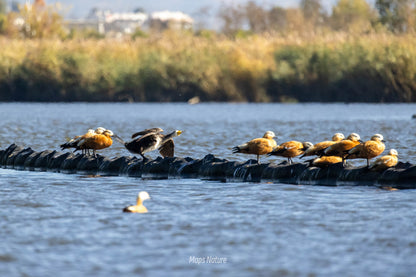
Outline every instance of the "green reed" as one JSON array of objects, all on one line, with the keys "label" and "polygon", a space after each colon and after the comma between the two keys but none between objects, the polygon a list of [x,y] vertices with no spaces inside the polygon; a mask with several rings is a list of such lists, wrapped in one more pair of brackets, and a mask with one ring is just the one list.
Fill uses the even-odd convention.
[{"label": "green reed", "polygon": [[199,96],[202,101],[244,101],[257,102],[280,101],[321,101],[366,102],[416,102],[416,38],[411,36],[398,36],[383,34],[374,34],[361,37],[338,34],[307,38],[298,37],[254,36],[236,40],[212,36],[199,37],[186,33],[167,32],[163,34],[129,40],[24,40],[0,39],[0,100],[7,101],[185,101],[194,96]]}]

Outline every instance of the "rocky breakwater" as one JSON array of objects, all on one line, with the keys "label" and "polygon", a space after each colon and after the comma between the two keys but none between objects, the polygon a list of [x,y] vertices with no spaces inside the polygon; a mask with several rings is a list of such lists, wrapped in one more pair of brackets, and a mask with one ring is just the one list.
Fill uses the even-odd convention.
[{"label": "rocky breakwater", "polygon": [[345,185],[362,185],[397,188],[402,189],[416,189],[416,166],[409,163],[399,163],[396,167],[380,172],[371,171],[365,167],[348,167],[344,168],[341,164],[337,164],[321,168],[310,166],[308,162],[291,164],[284,163],[278,164],[257,164],[255,160],[250,160],[244,163],[217,158],[210,153],[201,159],[185,158],[159,158],[145,162],[135,157],[126,156],[110,158],[99,155],[96,157],[66,152],[66,153],[49,150],[37,152],[29,147],[27,148],[13,144],[0,152],[0,167],[21,170],[31,170],[86,174],[116,175],[149,178],[195,178],[222,181],[224,182],[231,181],[259,182],[263,181],[305,185],[324,185],[328,186]]}]

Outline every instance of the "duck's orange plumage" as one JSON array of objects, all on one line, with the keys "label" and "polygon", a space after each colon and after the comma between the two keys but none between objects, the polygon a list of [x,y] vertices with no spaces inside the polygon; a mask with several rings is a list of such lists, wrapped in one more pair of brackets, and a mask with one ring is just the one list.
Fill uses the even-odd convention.
[{"label": "duck's orange plumage", "polygon": [[369,168],[374,171],[383,171],[387,169],[388,168],[396,166],[398,162],[398,153],[395,149],[391,149],[389,152],[389,154],[381,157],[376,160]]},{"label": "duck's orange plumage", "polygon": [[[74,152],[81,149],[78,148],[78,144],[79,144],[81,140],[91,137],[97,134],[102,134],[105,130],[106,129],[102,127],[98,127],[96,130],[90,129],[83,135],[76,136],[67,142],[61,145],[60,146],[62,150],[69,148],[75,148]],[[87,153],[89,149],[85,149],[86,148],[82,149],[83,154],[85,152]]]},{"label": "duck's orange plumage", "polygon": [[342,158],[338,156],[323,156],[313,160],[312,165],[319,167],[329,166],[330,165],[340,163],[342,162]]},{"label": "duck's orange plumage", "polygon": [[324,155],[327,156],[338,156],[343,158],[344,160],[347,155],[348,155],[348,151],[361,143],[359,135],[355,133],[351,133],[347,138],[347,139],[340,141],[330,146],[324,151]]},{"label": "duck's orange plumage", "polygon": [[292,158],[293,158],[300,155],[304,153],[304,151],[311,147],[313,147],[313,144],[309,142],[289,141],[281,144],[274,149],[269,155],[285,157],[288,158],[288,162],[292,164]]},{"label": "duck's orange plumage", "polygon": [[312,155],[322,156],[324,153],[325,149],[326,149],[330,146],[338,142],[343,140],[345,138],[343,134],[341,133],[338,133],[334,134],[331,141],[324,141],[317,143],[311,147],[307,149],[301,157],[301,158],[305,156],[314,156]]},{"label": "duck's orange plumage", "polygon": [[110,130],[106,130],[101,134],[95,134],[92,136],[82,139],[78,144],[77,149],[92,149],[94,153],[93,152],[94,156],[96,154],[96,150],[107,148],[111,146],[113,141],[112,140],[113,132]]},{"label": "duck's orange plumage", "polygon": [[143,201],[144,201],[151,198],[150,197],[149,194],[145,191],[141,191],[138,195],[136,205],[132,205],[124,208],[123,211],[123,212],[140,213],[146,213],[148,212],[147,208],[143,205]]},{"label": "duck's orange plumage", "polygon": [[372,136],[370,140],[353,148],[348,152],[347,159],[357,159],[361,158],[363,159],[367,159],[367,166],[369,166],[369,160],[381,154],[382,154],[385,149],[385,146],[383,142],[383,136],[379,134],[376,134]]},{"label": "duck's orange plumage", "polygon": [[237,153],[252,154],[257,155],[257,162],[259,162],[259,157],[260,155],[264,155],[270,153],[277,145],[275,139],[274,141],[275,134],[271,131],[267,131],[262,138],[257,138],[250,141],[241,145],[236,146],[232,149],[233,153]]}]

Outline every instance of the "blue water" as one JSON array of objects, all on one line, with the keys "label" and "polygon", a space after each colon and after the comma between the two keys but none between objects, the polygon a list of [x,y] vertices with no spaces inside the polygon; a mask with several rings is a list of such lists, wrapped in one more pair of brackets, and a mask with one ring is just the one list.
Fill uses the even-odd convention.
[{"label": "blue water", "polygon": [[[159,180],[0,169],[0,276],[271,276],[412,276],[416,273],[415,190],[390,191],[371,187],[344,186],[336,187],[284,185],[277,183],[225,183],[191,179],[177,179]],[[14,142],[24,146],[30,146],[35,150],[56,149],[67,138],[84,132],[89,128],[104,126],[126,139],[133,133],[144,128],[159,126],[168,131],[180,129],[185,132],[175,140],[177,156],[199,158],[211,152],[221,158],[243,161],[254,157],[231,153],[232,147],[271,130],[277,134],[279,142],[293,139],[317,142],[331,137],[334,132],[357,132],[366,140],[374,133],[383,133],[387,148],[398,149],[402,161],[415,162],[415,133],[416,121],[410,118],[416,111],[416,105],[384,105],[302,104],[294,105],[272,104],[205,104],[192,106],[183,104],[0,104],[0,147],[4,148]],[[151,198],[144,203],[150,212],[146,214],[122,214],[122,208],[134,202],[137,193],[142,190],[149,192]],[[112,147],[99,151],[105,156],[130,155],[121,145],[115,143]],[[261,162],[281,162],[281,158],[262,157]],[[366,161],[356,160],[356,164],[363,165]],[[149,157],[154,158],[158,153],[150,153]]]}]

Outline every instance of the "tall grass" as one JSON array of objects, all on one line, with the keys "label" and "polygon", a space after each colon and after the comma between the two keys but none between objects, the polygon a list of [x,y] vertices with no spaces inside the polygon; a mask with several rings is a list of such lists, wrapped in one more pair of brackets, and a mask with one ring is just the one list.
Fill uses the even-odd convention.
[{"label": "tall grass", "polygon": [[360,37],[336,34],[312,38],[261,36],[252,36],[243,39],[233,40],[220,37],[199,37],[184,33],[168,33],[161,35],[122,41],[110,40],[22,40],[0,39],[0,101],[185,101],[194,96],[198,96],[204,101],[249,101],[256,102],[279,101],[334,101],[357,102],[416,102],[416,38],[411,36],[398,36],[379,34]]}]

